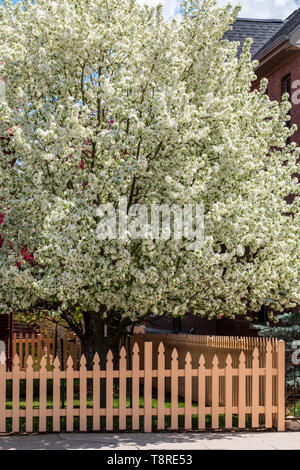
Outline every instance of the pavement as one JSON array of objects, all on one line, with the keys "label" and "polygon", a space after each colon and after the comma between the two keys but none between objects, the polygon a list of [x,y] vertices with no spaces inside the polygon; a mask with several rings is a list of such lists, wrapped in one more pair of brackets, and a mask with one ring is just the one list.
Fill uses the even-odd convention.
[{"label": "pavement", "polygon": [[52,434],[0,436],[0,450],[105,450],[116,451],[127,450],[131,451],[138,450],[232,450],[300,450],[300,432],[287,432],[283,433],[273,432],[227,432],[208,433],[121,433],[117,434],[109,433],[62,433]]}]

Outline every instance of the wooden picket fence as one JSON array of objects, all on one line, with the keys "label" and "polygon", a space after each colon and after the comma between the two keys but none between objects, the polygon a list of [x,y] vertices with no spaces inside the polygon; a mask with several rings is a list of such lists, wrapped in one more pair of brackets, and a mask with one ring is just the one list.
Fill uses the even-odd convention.
[{"label": "wooden picket fence", "polygon": [[[56,355],[60,360],[60,363],[64,366],[66,365],[68,357],[72,357],[75,370],[78,370],[80,358],[81,346],[79,338],[74,334],[65,331],[63,338],[63,343],[62,345],[59,334],[56,340],[54,336],[50,336],[32,333],[31,335],[27,333],[24,336],[21,332],[18,336],[15,332],[12,339],[12,361],[16,354],[18,354],[20,365],[20,370],[25,371],[27,362],[29,355],[33,358],[34,364],[34,369],[39,369],[42,357],[46,357],[46,367],[48,371],[53,365],[54,359]],[[7,350],[11,350],[9,346]]]},{"label": "wooden picket fence", "polygon": [[[108,351],[106,370],[101,370],[99,356],[95,354],[93,370],[87,370],[85,357],[81,356],[79,371],[74,370],[72,356],[68,357],[66,370],[61,370],[59,358],[55,358],[52,370],[47,370],[47,358],[42,356],[39,370],[34,370],[32,356],[28,355],[25,372],[20,366],[20,358],[15,354],[12,372],[6,370],[4,352],[0,358],[0,433],[6,433],[8,419],[12,422],[12,432],[16,433],[20,432],[20,419],[25,419],[25,430],[29,433],[33,431],[33,419],[38,419],[38,431],[44,433],[47,429],[47,419],[52,418],[51,431],[59,432],[64,418],[66,432],[74,431],[74,418],[79,419],[79,431],[87,431],[87,419],[91,418],[93,431],[104,429],[108,431],[126,430],[129,418],[131,430],[153,431],[153,421],[157,430],[171,429],[175,431],[179,429],[179,418],[183,416],[183,429],[192,430],[194,421],[198,430],[206,430],[206,417],[210,414],[212,430],[220,428],[220,415],[225,415],[225,429],[233,429],[233,416],[238,417],[238,429],[246,429],[246,417],[251,416],[251,428],[260,428],[260,416],[264,416],[264,428],[276,427],[279,432],[285,429],[285,392],[284,388],[285,372],[285,342],[266,343],[264,367],[260,367],[259,349],[255,346],[252,356],[251,367],[247,367],[245,353],[242,349],[239,354],[239,363],[233,367],[232,358],[228,353],[224,367],[220,367],[217,349],[208,368],[204,353],[199,357],[197,367],[193,369],[191,354],[187,352],[184,359],[184,367],[179,367],[178,353],[175,347],[172,352],[170,369],[165,367],[165,346],[160,342],[157,353],[157,367],[153,369],[153,344],[146,341],[141,352],[137,343],[132,347],[131,368],[127,368],[126,348],[121,347],[118,370],[114,369],[112,352]],[[26,404],[25,409],[20,406],[20,382],[26,380]],[[184,406],[179,406],[178,384],[180,379],[184,381]],[[12,408],[7,410],[7,381],[12,381]],[[38,407],[33,405],[34,383],[37,379],[39,386]],[[74,404],[74,380],[79,381],[79,406]],[[265,389],[264,402],[260,402],[259,381],[263,376]],[[66,390],[66,408],[61,407],[61,389],[63,379]],[[198,398],[196,403],[192,401],[192,381],[196,381],[198,388]],[[238,382],[238,402],[234,403],[233,390],[233,381],[236,377]],[[206,380],[212,382],[212,396],[208,403],[206,395]],[[170,407],[166,406],[166,382],[170,382]],[[225,381],[225,398],[220,398],[220,381],[223,377]],[[50,380],[52,389],[52,407],[47,402],[49,389],[46,382]],[[103,386],[106,392],[105,407],[101,407],[100,393]],[[251,386],[251,400],[250,404],[246,382],[249,378]],[[157,389],[157,407],[153,403],[154,383]],[[92,386],[92,403],[87,399],[89,386]],[[128,401],[128,390],[132,391]]]}]

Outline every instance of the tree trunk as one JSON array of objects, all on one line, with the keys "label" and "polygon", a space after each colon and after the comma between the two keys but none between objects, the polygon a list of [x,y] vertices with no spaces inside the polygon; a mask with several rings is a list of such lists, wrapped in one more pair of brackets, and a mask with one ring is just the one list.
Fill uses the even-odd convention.
[{"label": "tree trunk", "polygon": [[[120,329],[109,323],[105,323],[100,317],[98,313],[89,313],[84,315],[85,333],[81,340],[82,346],[82,352],[85,356],[87,361],[87,370],[93,370],[93,361],[95,353],[97,352],[100,358],[100,366],[102,370],[106,370],[106,357],[109,350],[112,351],[114,359],[114,367],[118,369],[119,359],[119,351],[120,341],[123,333]],[[105,324],[106,326],[106,332],[105,329]]]},{"label": "tree trunk", "polygon": [[[95,353],[98,353],[100,360],[100,366],[101,370],[106,370],[106,359],[108,351],[111,350],[113,355],[114,370],[119,368],[119,351],[122,337],[125,332],[125,327],[122,327],[121,318],[116,318],[116,315],[112,315],[113,319],[113,322],[105,321],[101,319],[99,313],[84,313],[84,319],[85,331],[84,335],[81,339],[82,351],[87,361],[87,370],[93,370],[93,362]],[[100,384],[100,408],[106,408],[106,388],[105,379],[101,379]],[[92,393],[92,379],[88,379],[87,383],[88,391]]]}]

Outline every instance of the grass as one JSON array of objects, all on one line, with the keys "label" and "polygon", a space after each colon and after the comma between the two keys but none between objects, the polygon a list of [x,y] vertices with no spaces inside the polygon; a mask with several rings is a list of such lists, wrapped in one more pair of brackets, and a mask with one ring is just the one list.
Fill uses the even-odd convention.
[{"label": "grass", "polygon": [[[20,380],[20,400],[19,407],[22,411],[26,409],[26,387],[25,380]],[[34,379],[33,388],[33,409],[39,409],[39,381]],[[80,405],[79,390],[79,379],[74,379],[74,395],[73,408],[78,409]],[[52,379],[47,380],[47,408],[51,410],[53,406],[52,389]],[[12,382],[10,379],[7,383],[7,395],[6,408],[12,410]],[[118,387],[116,386],[114,390],[113,407],[118,409],[119,405]],[[152,407],[158,409],[157,391],[153,389]],[[198,417],[196,413],[192,415],[192,428],[196,430],[198,427]],[[184,430],[184,415],[178,415],[178,424],[179,430]],[[93,399],[92,394],[88,392],[87,397],[87,408],[93,408]],[[38,433],[39,421],[39,417],[33,417],[33,431]],[[170,430],[171,422],[171,416],[165,416],[165,425],[166,431]],[[87,430],[90,431],[93,429],[93,417],[87,417]],[[20,432],[25,432],[26,428],[26,420],[22,417],[20,420]],[[219,428],[225,428],[225,415],[219,415]],[[61,431],[66,431],[66,417],[60,417]],[[165,408],[171,408],[171,397],[168,393],[165,398]],[[12,431],[12,418],[7,418],[6,429],[8,433]],[[52,417],[47,417],[47,431],[52,433]],[[141,387],[139,400],[140,408],[144,407],[143,389]],[[211,415],[206,415],[205,420],[207,429],[211,429]],[[79,417],[74,417],[74,431],[79,431]],[[132,431],[132,418],[127,416],[127,431]],[[154,431],[157,429],[157,416],[152,416],[152,427]],[[105,432],[105,417],[100,417],[100,429]],[[178,396],[178,408],[184,408],[184,398]],[[233,415],[233,427],[238,429],[238,415]],[[113,420],[114,422],[114,430],[118,431],[118,417],[115,416]],[[246,423],[246,427],[251,428],[251,420],[247,416]],[[130,397],[127,395],[126,407],[130,409]],[[140,429],[143,430],[143,417],[140,417]],[[197,408],[197,403],[193,402],[192,407]],[[59,406],[63,408],[62,399]],[[65,380],[62,380],[65,386]],[[67,405],[64,401],[64,407]]]}]

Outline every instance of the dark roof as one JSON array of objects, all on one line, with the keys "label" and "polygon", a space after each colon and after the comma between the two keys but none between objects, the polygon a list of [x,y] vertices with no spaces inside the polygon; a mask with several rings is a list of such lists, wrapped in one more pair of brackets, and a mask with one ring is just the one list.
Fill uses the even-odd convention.
[{"label": "dark roof", "polygon": [[289,17],[285,19],[283,23],[279,29],[273,36],[273,37],[268,40],[262,45],[260,49],[257,50],[256,55],[262,52],[266,49],[268,48],[274,43],[283,37],[287,37],[288,38],[291,33],[300,25],[300,8],[296,10],[289,16]]},{"label": "dark roof", "polygon": [[223,38],[232,41],[239,41],[240,45],[238,51],[238,55],[240,55],[244,43],[246,39],[250,37],[253,39],[253,43],[251,49],[252,56],[255,56],[259,50],[261,50],[264,45],[275,36],[281,28],[285,21],[278,19],[273,19],[267,20],[261,19],[257,19],[237,18],[236,22],[232,26],[232,30],[226,32]]}]

